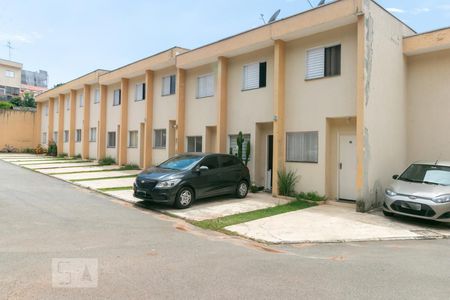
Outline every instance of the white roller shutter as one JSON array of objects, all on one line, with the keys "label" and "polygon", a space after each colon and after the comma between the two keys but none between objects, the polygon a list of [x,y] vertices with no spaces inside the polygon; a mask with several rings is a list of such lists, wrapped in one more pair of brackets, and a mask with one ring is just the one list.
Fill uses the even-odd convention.
[{"label": "white roller shutter", "polygon": [[244,83],[243,90],[259,88],[259,63],[254,63],[256,64],[245,65],[244,68]]},{"label": "white roller shutter", "polygon": [[325,61],[325,49],[323,48],[315,48],[317,49],[312,49],[307,51],[306,72],[306,79],[312,79],[324,77]]}]

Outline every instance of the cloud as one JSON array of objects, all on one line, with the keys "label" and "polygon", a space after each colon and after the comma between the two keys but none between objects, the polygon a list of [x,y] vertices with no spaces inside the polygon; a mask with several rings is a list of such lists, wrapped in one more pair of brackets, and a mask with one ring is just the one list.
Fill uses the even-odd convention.
[{"label": "cloud", "polygon": [[405,10],[398,8],[387,8],[388,11],[392,13],[405,13]]},{"label": "cloud", "polygon": [[4,42],[9,41],[17,43],[25,43],[30,44],[42,38],[43,37],[41,33],[35,32],[32,32],[28,33],[0,33],[0,42]]},{"label": "cloud", "polygon": [[427,13],[431,11],[431,9],[429,8],[426,7],[422,8],[416,8],[410,13],[414,14],[418,15],[416,14]]}]

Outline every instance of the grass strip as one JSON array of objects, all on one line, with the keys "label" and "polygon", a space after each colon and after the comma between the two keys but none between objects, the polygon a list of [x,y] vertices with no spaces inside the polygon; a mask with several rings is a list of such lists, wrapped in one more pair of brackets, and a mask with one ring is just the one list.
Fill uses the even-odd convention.
[{"label": "grass strip", "polygon": [[91,178],[77,179],[69,180],[72,182],[92,181],[97,180],[115,179],[128,178],[133,178],[137,176],[135,175],[125,175],[121,176],[117,176],[107,177]]},{"label": "grass strip", "polygon": [[121,187],[105,188],[98,188],[97,190],[105,192],[112,191],[118,191],[127,190],[131,190],[134,188],[131,186],[127,186],[125,187]]},{"label": "grass strip", "polygon": [[305,201],[294,201],[289,203],[268,208],[233,215],[222,217],[215,219],[206,220],[200,221],[191,221],[192,224],[205,229],[227,232],[224,228],[228,226],[244,223],[255,220],[272,216],[289,212],[303,209],[311,207],[316,205],[316,204],[304,202]]}]

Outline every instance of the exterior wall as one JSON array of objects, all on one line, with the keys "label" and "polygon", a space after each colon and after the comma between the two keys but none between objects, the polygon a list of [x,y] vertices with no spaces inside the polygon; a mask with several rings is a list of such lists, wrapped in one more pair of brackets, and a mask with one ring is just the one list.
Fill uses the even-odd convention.
[{"label": "exterior wall", "polygon": [[[14,87],[16,88],[20,88],[21,84],[21,69],[13,66],[8,66],[1,64],[0,65],[0,85]],[[16,74],[13,78],[7,77],[6,78],[5,73],[7,70],[12,71]]]},{"label": "exterior wall", "polygon": [[[121,105],[113,106],[113,98],[114,90],[121,88],[121,83],[110,85],[108,87],[106,107],[106,149],[106,155],[113,158],[118,161],[119,133],[118,129],[118,125],[120,125],[121,115]],[[112,132],[112,131],[116,132],[116,148],[107,148],[108,142],[108,132]]]},{"label": "exterior wall", "polygon": [[[48,141],[53,138],[51,137],[53,136],[48,133],[48,125],[49,117],[50,116],[46,115],[46,111],[48,111],[49,103],[49,101],[47,101],[42,104],[41,121],[41,133],[39,138],[39,142],[45,149],[48,145]],[[47,134],[47,139],[44,144],[43,142],[42,144],[42,136],[45,131]]]},{"label": "exterior wall", "polygon": [[[64,106],[63,110],[64,114],[64,131],[70,131],[70,113],[71,111],[67,109],[66,102],[70,100],[71,101],[70,97],[70,93],[66,94],[65,95]],[[66,142],[63,141],[63,153],[68,154],[69,152],[69,143],[68,141]],[[64,132],[63,134],[63,139],[64,137]],[[70,104],[69,107],[70,109]],[[60,110],[61,112],[61,107]],[[69,137],[70,139],[70,134]]]},{"label": "exterior wall", "polygon": [[[273,47],[269,47],[264,49],[229,59],[228,64],[228,86],[227,88],[228,102],[227,150],[230,146],[229,135],[237,135],[241,130],[243,134],[250,134],[251,153],[248,166],[252,177],[252,181],[256,181],[258,185],[264,185],[264,178],[262,174],[256,172],[255,154],[257,153],[256,149],[260,147],[265,147],[265,143],[260,145],[256,145],[257,127],[256,123],[273,123]],[[262,62],[266,60],[267,68],[266,87],[250,90],[243,91],[243,69],[244,65],[252,63]],[[265,164],[264,160],[256,163]]]},{"label": "exterior wall", "polygon": [[[58,132],[59,120],[59,113],[61,110],[61,108],[59,106],[59,99],[57,98],[55,98],[54,103],[53,120],[53,130],[54,132]],[[53,141],[54,140],[53,135],[53,133],[51,133],[51,137]],[[56,109],[58,106],[58,110]]]},{"label": "exterior wall", "polygon": [[[0,150],[6,146],[4,145],[9,145],[21,150],[28,148],[34,148],[38,145],[34,144],[36,140],[34,135],[36,131],[35,132],[36,113],[28,111],[17,111],[0,109]],[[40,134],[42,136],[42,130]]]},{"label": "exterior wall", "polygon": [[[201,67],[186,71],[186,107],[185,116],[186,120],[185,129],[185,137],[194,136],[202,136],[202,151],[205,152],[206,136],[206,126],[215,126],[217,121],[217,85],[216,81],[217,77],[217,71],[214,64],[210,64]],[[198,76],[206,75],[207,74],[213,74],[214,80],[214,95],[211,97],[197,98],[197,80]],[[185,141],[185,149],[187,152],[187,141]]]},{"label": "exterior wall", "polygon": [[[405,26],[377,5],[371,1],[367,1],[365,11],[366,25],[365,82],[364,127],[364,174],[363,193],[358,204],[358,211],[366,211],[374,207],[380,206],[383,200],[384,190],[391,180],[393,174],[405,168],[407,148],[406,141],[406,66],[402,46],[402,37],[411,33]],[[387,145],[392,145],[387,152]]]},{"label": "exterior wall", "polygon": [[[318,163],[286,162],[286,169],[295,171],[299,179],[295,190],[307,192],[315,191],[321,194],[326,194],[326,148],[330,146],[326,141],[327,119],[356,116],[356,91],[355,87],[356,77],[356,25],[349,25],[334,30],[286,43],[286,88],[285,109],[286,119],[285,128],[287,132],[318,131]],[[308,49],[332,45],[341,44],[341,76],[328,77],[312,80],[305,80],[306,68],[306,54]]]},{"label": "exterior wall", "polygon": [[93,158],[96,159],[98,154],[97,153],[97,143],[99,136],[99,126],[100,106],[100,102],[98,103],[94,103],[95,101],[95,90],[100,88],[99,87],[99,86],[100,85],[96,84],[91,86],[91,90],[90,117],[90,128],[97,128],[97,132],[96,141],[94,142],[90,141],[90,136],[89,139],[89,158]]},{"label": "exterior wall", "polygon": [[128,142],[127,143],[128,148],[127,151],[127,160],[129,164],[140,165],[141,147],[141,123],[145,123],[145,111],[146,99],[140,101],[136,101],[136,84],[145,83],[145,76],[141,76],[129,80],[129,91],[128,114],[128,131],[138,131],[138,141],[137,148],[129,148],[129,135],[127,138]]},{"label": "exterior wall", "polygon": [[[76,103],[75,108],[76,106],[75,121],[75,130],[79,130],[78,129],[82,130],[83,126],[84,112],[84,106],[80,108],[80,98],[79,100],[80,95],[83,95],[83,106],[85,103],[85,99],[83,89],[81,89],[76,91]],[[82,142],[76,142],[75,140],[75,155],[81,155],[82,153]],[[75,139],[76,137],[76,132],[75,135]]]},{"label": "exterior wall", "polygon": [[[450,88],[449,82],[450,74],[450,50],[436,52],[410,57],[408,59],[408,77],[407,94],[408,114],[407,123],[408,127],[407,144],[407,164],[420,160],[427,160],[434,161],[439,159],[450,161],[450,141],[448,130],[450,127],[450,118],[448,117],[450,110],[450,100],[449,102]],[[396,170],[396,175],[403,170]]]},{"label": "exterior wall", "polygon": [[158,164],[169,158],[169,141],[171,137],[169,135],[171,131],[169,128],[169,120],[176,120],[176,95],[162,96],[162,81],[163,77],[176,74],[176,67],[172,67],[159,71],[155,72],[154,77],[154,102],[153,125],[153,129],[166,129],[166,148],[162,149],[154,148],[154,142],[152,142],[153,152],[152,161],[154,165]]}]

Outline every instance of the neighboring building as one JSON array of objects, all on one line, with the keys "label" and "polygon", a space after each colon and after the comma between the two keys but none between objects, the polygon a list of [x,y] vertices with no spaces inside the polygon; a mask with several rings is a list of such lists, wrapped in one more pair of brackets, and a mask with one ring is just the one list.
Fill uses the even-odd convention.
[{"label": "neighboring building", "polygon": [[48,75],[47,71],[40,70],[38,71],[34,71],[22,70],[21,79],[21,94],[26,92],[30,92],[36,95],[43,92],[47,90],[48,84]]},{"label": "neighboring building", "polygon": [[450,75],[450,28],[419,35],[372,0],[341,0],[253,29],[190,51],[176,47],[110,72],[95,71],[37,96],[43,145],[53,136],[57,137],[59,151],[95,158],[114,157],[121,165],[131,163],[146,167],[159,163],[176,153],[188,151],[219,152],[227,153],[234,150],[237,135],[241,130],[251,143],[249,169],[256,184],[272,188],[277,195],[277,171],[285,169],[295,171],[299,177],[297,191],[316,191],[333,199],[357,200],[357,211],[366,211],[381,204],[386,186],[393,176],[414,160],[450,159],[449,119],[447,115],[450,110],[448,79]]},{"label": "neighboring building", "polygon": [[21,76],[22,64],[8,60],[0,59],[0,101],[5,100],[10,100],[11,98],[19,96],[20,92],[21,82]]}]

